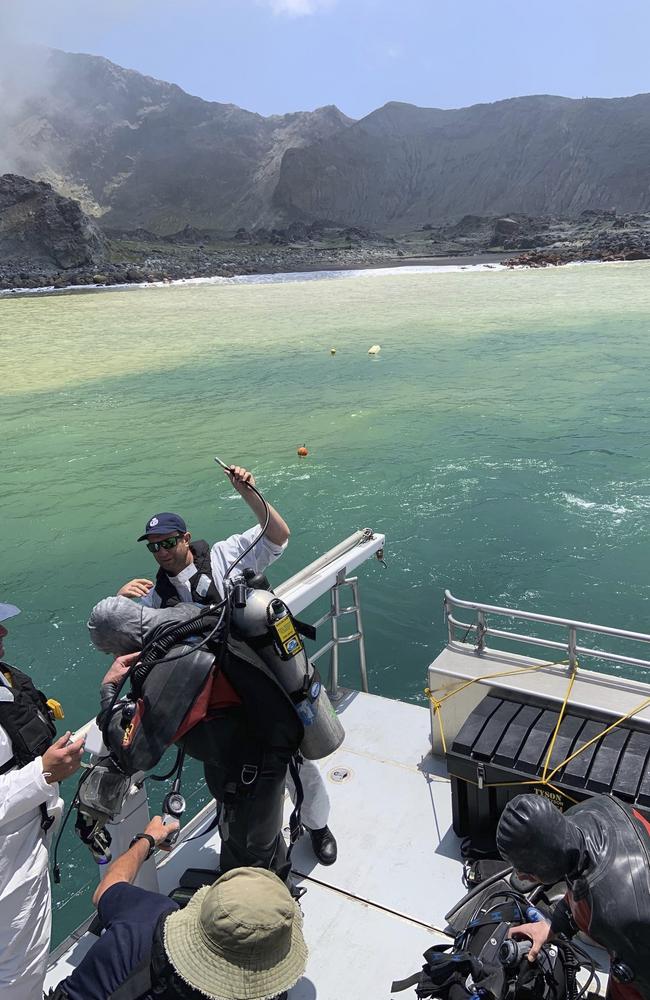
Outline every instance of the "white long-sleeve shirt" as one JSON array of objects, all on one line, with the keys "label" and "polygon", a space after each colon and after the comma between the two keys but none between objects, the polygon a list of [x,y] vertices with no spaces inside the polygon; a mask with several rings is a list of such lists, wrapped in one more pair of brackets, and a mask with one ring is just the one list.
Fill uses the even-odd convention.
[{"label": "white long-sleeve shirt", "polygon": [[[240,534],[234,534],[224,540],[217,542],[211,547],[210,554],[212,577],[219,591],[223,594],[224,576],[232,562],[240,556],[259,534],[260,530],[259,524]],[[237,567],[239,571],[250,568],[260,573],[281,555],[287,544],[279,545],[272,543],[264,536],[242,560]],[[190,603],[192,599],[190,581],[197,571],[193,562],[176,576],[170,576],[169,580],[175,588],[181,601]],[[146,596],[141,599],[141,603],[148,607],[161,608],[161,598],[153,587]]]},{"label": "white long-sleeve shirt", "polygon": [[[49,950],[51,926],[51,906],[48,870],[48,840],[41,827],[42,816],[40,806],[43,802],[51,815],[60,816],[63,804],[59,796],[58,783],[48,784],[43,775],[42,757],[22,767],[13,769],[0,777],[0,997],[4,1000],[42,1000],[42,987]],[[0,725],[0,767],[13,757],[13,748],[7,732]]]}]

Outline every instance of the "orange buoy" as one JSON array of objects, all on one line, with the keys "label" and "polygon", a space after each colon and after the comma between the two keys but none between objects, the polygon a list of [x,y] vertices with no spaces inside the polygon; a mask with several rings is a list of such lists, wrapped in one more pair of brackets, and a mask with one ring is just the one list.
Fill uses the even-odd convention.
[{"label": "orange buoy", "polygon": [[307,457],[309,453],[308,450],[304,444],[302,446],[298,447],[297,451],[297,455],[302,458]]}]

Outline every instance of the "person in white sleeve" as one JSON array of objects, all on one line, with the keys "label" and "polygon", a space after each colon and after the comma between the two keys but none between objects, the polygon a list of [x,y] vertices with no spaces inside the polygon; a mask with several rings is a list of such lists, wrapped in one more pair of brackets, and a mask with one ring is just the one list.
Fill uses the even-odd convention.
[{"label": "person in white sleeve", "polygon": [[43,694],[36,689],[28,676],[4,661],[4,640],[9,632],[3,623],[20,613],[16,606],[0,602],[0,997],[4,1000],[41,1000],[51,936],[51,902],[48,869],[48,847],[53,825],[60,816],[62,807],[58,783],[79,769],[84,740],[71,742],[69,731],[57,740],[53,712]]},{"label": "person in white sleeve", "polygon": [[[210,546],[203,540],[193,541],[184,519],[178,513],[162,512],[151,517],[138,541],[145,541],[159,568],[155,580],[136,578],[124,584],[117,595],[140,600],[144,605],[154,608],[164,608],[180,602],[191,602],[205,605],[219,602],[223,595],[225,573],[232,562],[243,554],[260,532],[257,525],[240,534],[235,534]],[[302,810],[303,825],[308,830],[314,852],[321,864],[330,865],[337,860],[337,842],[328,826],[329,798],[319,770],[313,762],[305,761],[300,768],[304,794]],[[284,552],[291,531],[279,513],[269,504],[269,521],[265,535],[238,563],[238,571],[251,570],[260,574]],[[242,467],[232,465],[226,474],[232,485],[252,510],[261,525],[265,521],[265,508],[259,498],[249,487],[255,485],[253,474]],[[295,788],[289,780],[289,791],[295,802]]]}]

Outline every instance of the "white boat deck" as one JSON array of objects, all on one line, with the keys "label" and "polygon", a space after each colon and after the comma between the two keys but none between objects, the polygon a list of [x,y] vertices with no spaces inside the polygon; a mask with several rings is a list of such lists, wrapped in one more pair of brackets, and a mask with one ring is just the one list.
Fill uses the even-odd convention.
[{"label": "white boat deck", "polygon": [[[291,1000],[338,1000],[388,997],[392,980],[403,978],[421,967],[423,951],[435,943],[450,939],[443,937],[444,915],[464,893],[457,839],[451,829],[451,800],[442,762],[430,754],[428,709],[367,694],[348,692],[338,707],[347,734],[344,746],[321,763],[332,805],[330,824],[339,842],[339,857],[335,865],[326,868],[317,863],[305,838],[294,848],[293,863],[297,881],[308,890],[301,900],[310,955],[305,977],[290,993]],[[183,843],[157,868],[161,891],[170,892],[185,868],[217,868],[219,840],[216,830],[205,838]],[[80,929],[79,939],[71,945],[70,940],[54,953],[45,988],[49,988],[69,974],[95,938]],[[197,831],[193,823],[184,830],[188,837]]]},{"label": "white boat deck", "polygon": [[[404,978],[422,967],[422,953],[433,944],[447,942],[445,915],[464,894],[459,842],[452,829],[450,784],[446,776],[439,720],[426,708],[355,691],[348,691],[336,705],[347,733],[343,747],[320,764],[332,802],[330,825],[338,840],[339,856],[334,867],[319,866],[305,837],[296,846],[293,856],[294,877],[307,891],[301,899],[310,956],[305,976],[291,992],[291,1000],[388,1000],[392,980]],[[480,656],[472,648],[456,641],[449,644],[429,668],[428,683],[432,690],[462,689],[444,704],[444,728],[448,744],[494,680],[484,675],[499,675],[498,686],[555,702],[565,697],[567,668],[551,664],[523,674],[520,667],[537,662],[520,655],[485,649]],[[333,608],[336,588],[348,585],[347,574],[383,549],[384,537],[363,531],[354,534],[276,589],[298,613],[329,591]],[[187,868],[217,870],[220,844],[217,831],[206,832],[214,817],[213,803],[185,825],[174,851],[144,864],[137,883],[169,894]],[[648,684],[590,672],[578,676],[572,692],[572,704],[617,714],[634,707],[650,692]],[[96,938],[86,932],[90,919],[52,954],[45,988],[55,985],[71,973]],[[128,799],[111,829],[115,854],[119,854],[148,820],[146,793],[143,788]],[[592,951],[600,969],[607,966],[606,955]],[[288,800],[284,819],[288,822],[291,807]],[[355,609],[341,608],[339,615]]]}]

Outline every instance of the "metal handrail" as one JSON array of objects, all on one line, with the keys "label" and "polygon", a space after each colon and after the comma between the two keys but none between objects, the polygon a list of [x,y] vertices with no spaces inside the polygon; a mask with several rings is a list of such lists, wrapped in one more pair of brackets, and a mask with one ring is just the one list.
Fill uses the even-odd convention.
[{"label": "metal handrail", "polygon": [[[325,654],[330,652],[330,673],[328,691],[331,699],[335,700],[340,697],[338,685],[339,661],[339,647],[352,642],[359,642],[359,661],[361,688],[363,692],[368,693],[367,665],[365,647],[365,635],[362,622],[357,577],[346,577],[342,571],[330,591],[330,609],[313,626],[317,628],[329,621],[331,622],[331,638],[313,654],[310,653],[310,659],[315,662]],[[339,619],[348,614],[355,614],[356,631],[341,637],[338,631]],[[340,603],[340,590],[347,585],[352,591],[352,604],[344,607]]]},{"label": "metal handrail", "polygon": [[[564,618],[459,599],[445,590],[444,609],[450,643],[456,642],[456,628],[476,633],[477,639],[475,649],[478,654],[483,652],[487,636],[566,652],[570,670],[577,666],[578,657],[595,658],[622,664],[650,668],[650,660],[591,648],[579,645],[577,640],[578,632],[594,633],[641,642],[650,643],[650,635],[643,633]],[[566,641],[553,640],[490,627],[485,617],[489,614],[558,626],[567,630]],[[476,612],[476,622],[463,622],[453,616],[452,608],[468,609]]]}]

